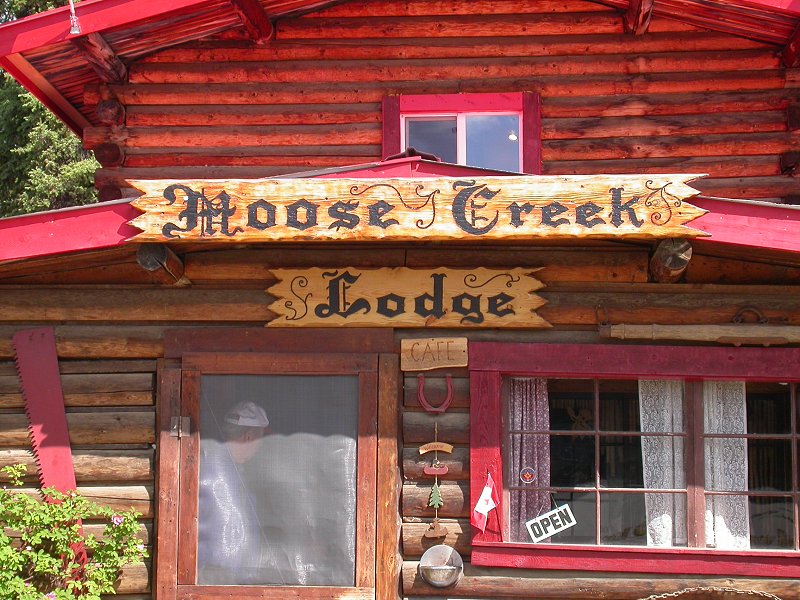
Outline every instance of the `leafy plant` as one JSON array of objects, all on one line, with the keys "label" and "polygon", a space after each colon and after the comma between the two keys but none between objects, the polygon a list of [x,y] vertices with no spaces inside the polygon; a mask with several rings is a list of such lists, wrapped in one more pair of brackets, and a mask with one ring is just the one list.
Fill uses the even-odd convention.
[{"label": "leafy plant", "polygon": [[[144,546],[137,536],[142,527],[134,510],[119,512],[100,506],[76,492],[62,493],[49,487],[42,490],[42,500],[21,489],[26,469],[25,464],[0,468],[11,484],[0,489],[0,600],[70,600],[75,599],[100,600],[100,594],[115,594],[114,586],[123,565],[141,561],[147,554]],[[103,522],[106,527],[99,537],[82,532],[82,524],[90,520]]]}]

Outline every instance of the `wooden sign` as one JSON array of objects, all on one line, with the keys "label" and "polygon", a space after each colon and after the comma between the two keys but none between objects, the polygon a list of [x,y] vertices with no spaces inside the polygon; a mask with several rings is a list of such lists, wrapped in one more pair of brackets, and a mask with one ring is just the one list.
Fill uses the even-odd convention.
[{"label": "wooden sign", "polygon": [[452,453],[453,449],[453,445],[443,442],[437,442],[431,442],[420,446],[419,450],[419,454],[422,455],[429,452],[436,451],[441,451],[447,453]]},{"label": "wooden sign", "polygon": [[463,367],[468,365],[468,338],[454,338],[439,338],[405,339],[401,340],[401,353],[400,358],[402,371],[422,371],[448,367]]},{"label": "wooden sign", "polygon": [[685,184],[700,175],[602,175],[594,176],[529,176],[412,179],[283,179],[199,181],[135,180],[128,182],[145,194],[130,203],[145,213],[129,222],[143,231],[132,239],[137,242],[194,241],[202,240],[232,243],[297,240],[302,241],[446,240],[465,239],[523,240],[538,238],[558,239],[622,237],[640,239],[697,237],[707,234],[684,225],[706,212],[683,201],[699,192]]},{"label": "wooden sign", "polygon": [[534,312],[545,301],[533,293],[543,285],[531,276],[532,269],[429,269],[391,268],[368,270],[352,268],[313,269],[300,270],[272,269],[272,273],[279,281],[267,290],[277,299],[268,307],[278,315],[268,326],[318,326],[461,327],[523,327],[527,328],[550,327],[548,323]]}]

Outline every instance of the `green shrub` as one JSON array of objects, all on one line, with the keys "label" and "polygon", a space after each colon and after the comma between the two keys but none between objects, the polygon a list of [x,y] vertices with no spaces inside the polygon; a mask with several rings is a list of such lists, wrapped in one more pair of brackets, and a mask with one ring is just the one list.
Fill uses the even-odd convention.
[{"label": "green shrub", "polygon": [[[10,482],[0,490],[0,600],[70,600],[76,598],[99,600],[101,594],[113,594],[115,584],[124,565],[141,561],[146,555],[146,549],[137,535],[142,527],[138,520],[140,515],[134,511],[118,512],[98,505],[76,492],[62,493],[50,488],[42,489],[43,500],[20,489],[26,466],[16,465],[0,469]],[[81,521],[101,522],[105,524],[104,533],[98,537],[82,534]],[[86,563],[82,565],[78,548],[81,542],[85,549]]]}]

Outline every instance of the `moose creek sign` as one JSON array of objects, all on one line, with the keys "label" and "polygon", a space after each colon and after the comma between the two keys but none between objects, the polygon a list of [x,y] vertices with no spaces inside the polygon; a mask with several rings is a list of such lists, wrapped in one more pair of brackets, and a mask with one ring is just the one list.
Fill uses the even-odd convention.
[{"label": "moose creek sign", "polygon": [[531,276],[532,269],[430,269],[386,268],[366,270],[351,268],[313,268],[301,270],[272,269],[271,273],[279,280],[267,291],[276,298],[269,308],[278,315],[268,326],[305,326],[472,327],[549,327],[548,323],[534,312],[545,301],[533,293],[543,285]]},{"label": "moose creek sign", "polygon": [[142,232],[132,238],[135,242],[194,241],[204,240],[230,243],[276,241],[475,240],[575,239],[588,237],[649,239],[706,235],[685,225],[706,212],[683,201],[699,192],[685,183],[700,175],[606,175],[598,176],[530,176],[410,179],[278,179],[219,181],[136,180],[128,182],[144,194],[130,203],[144,213],[128,222]]}]

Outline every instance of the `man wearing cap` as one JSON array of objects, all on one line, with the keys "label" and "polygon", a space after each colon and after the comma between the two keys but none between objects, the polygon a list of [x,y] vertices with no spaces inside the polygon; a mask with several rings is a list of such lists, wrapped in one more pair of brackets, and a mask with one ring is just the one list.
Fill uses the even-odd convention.
[{"label": "man wearing cap", "polygon": [[201,447],[198,524],[198,583],[223,585],[257,583],[261,564],[262,534],[253,496],[241,468],[255,456],[265,436],[270,433],[269,420],[263,408],[251,401],[244,401],[236,404],[226,413],[220,427],[223,442]]}]

